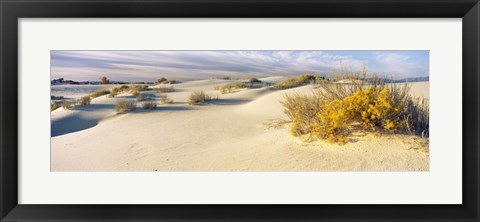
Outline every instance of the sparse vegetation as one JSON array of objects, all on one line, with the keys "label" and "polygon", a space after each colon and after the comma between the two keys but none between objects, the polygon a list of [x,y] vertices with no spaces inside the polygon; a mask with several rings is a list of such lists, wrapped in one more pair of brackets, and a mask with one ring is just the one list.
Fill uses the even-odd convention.
[{"label": "sparse vegetation", "polygon": [[158,79],[154,84],[156,85],[161,84],[177,84],[181,83],[181,81],[175,80],[166,80],[168,79],[161,77],[163,78]]},{"label": "sparse vegetation", "polygon": [[142,92],[140,93],[136,96],[136,100],[139,101],[149,100],[151,99],[149,94],[145,93],[146,92]]},{"label": "sparse vegetation", "polygon": [[173,103],[173,100],[171,99],[166,95],[162,95],[159,100],[161,104],[164,104]]},{"label": "sparse vegetation", "polygon": [[131,90],[134,90],[143,91],[148,89],[148,85],[142,84],[138,85],[133,85],[129,86],[130,91]]},{"label": "sparse vegetation", "polygon": [[295,78],[290,78],[280,82],[274,84],[274,88],[280,90],[281,90],[298,87],[312,83],[315,83],[317,78],[315,76],[308,74],[302,74]]},{"label": "sparse vegetation", "polygon": [[74,104],[74,102],[70,101],[65,101],[61,103],[61,107],[65,110],[69,110],[73,108]]},{"label": "sparse vegetation", "polygon": [[146,110],[151,109],[155,109],[157,106],[157,102],[153,101],[147,101],[142,103],[142,108]]},{"label": "sparse vegetation", "polygon": [[62,107],[62,105],[63,101],[51,101],[51,111],[53,111],[61,107]]},{"label": "sparse vegetation", "polygon": [[320,139],[332,143],[346,144],[354,130],[363,130],[380,132],[403,133],[412,134],[424,137],[429,137],[429,113],[428,100],[410,97],[408,86],[386,85],[377,81],[358,81],[358,78],[352,78],[349,84],[321,81],[311,95],[296,94],[292,95],[286,95],[282,103],[284,107],[284,112],[290,120],[290,131],[293,136],[301,136],[308,139]]},{"label": "sparse vegetation", "polygon": [[191,105],[196,105],[204,103],[209,101],[213,99],[215,99],[210,96],[211,95],[207,95],[203,90],[196,90],[191,93],[188,100],[188,104]]},{"label": "sparse vegetation", "polygon": [[250,78],[240,82],[228,83],[223,85],[214,87],[215,90],[219,90],[222,94],[230,93],[237,89],[250,88],[260,88],[270,86],[266,83],[264,83],[259,80],[255,78]]},{"label": "sparse vegetation", "polygon": [[117,99],[115,110],[118,113],[124,113],[134,111],[136,108],[136,101],[131,100],[127,100],[119,99],[118,101]]},{"label": "sparse vegetation", "polygon": [[156,92],[160,93],[164,93],[171,92],[175,91],[175,88],[172,86],[165,85],[161,85],[161,86],[154,88],[153,88]]},{"label": "sparse vegetation", "polygon": [[89,96],[84,96],[79,98],[74,101],[74,106],[83,106],[90,105],[91,101],[91,97]]},{"label": "sparse vegetation", "polygon": [[111,93],[109,89],[102,89],[98,90],[90,94],[89,95],[90,98],[95,98],[100,96],[109,94]]},{"label": "sparse vegetation", "polygon": [[245,84],[244,83],[236,82],[234,83],[228,83],[221,86],[214,87],[216,88],[215,89],[220,91],[223,94],[227,93],[231,93],[233,90],[238,89],[246,88]]},{"label": "sparse vegetation", "polygon": [[231,80],[231,77],[229,76],[218,76],[220,77],[216,77],[213,79],[227,80]]}]

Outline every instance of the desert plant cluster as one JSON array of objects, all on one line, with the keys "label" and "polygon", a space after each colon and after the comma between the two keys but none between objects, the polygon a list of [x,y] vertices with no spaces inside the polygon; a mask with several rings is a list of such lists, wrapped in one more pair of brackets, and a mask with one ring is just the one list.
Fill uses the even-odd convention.
[{"label": "desert plant cluster", "polygon": [[218,98],[213,97],[207,94],[202,90],[198,90],[194,91],[189,95],[188,102],[189,105],[198,105]]},{"label": "desert plant cluster", "polygon": [[316,76],[308,74],[303,74],[296,77],[287,79],[283,81],[276,83],[273,87],[278,90],[281,90],[293,88],[305,85],[312,83],[315,83],[319,77],[317,78]]},{"label": "desert plant cluster", "polygon": [[373,79],[360,78],[356,76],[344,76],[342,84],[335,81],[317,81],[316,86],[310,95],[300,94],[286,95],[282,102],[286,114],[290,122],[290,131],[293,136],[304,138],[308,140],[317,139],[325,140],[330,143],[346,144],[349,140],[349,136],[356,130],[379,132],[402,133],[411,134],[425,137],[429,137],[429,113],[428,100],[412,97],[409,93],[408,85],[401,86],[393,84],[386,84]]}]

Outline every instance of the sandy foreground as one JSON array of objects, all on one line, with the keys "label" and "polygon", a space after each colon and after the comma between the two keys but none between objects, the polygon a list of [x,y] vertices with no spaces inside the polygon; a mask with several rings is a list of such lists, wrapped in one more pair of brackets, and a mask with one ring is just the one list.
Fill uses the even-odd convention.
[{"label": "sandy foreground", "polygon": [[[117,98],[134,98],[128,94],[122,94],[116,98],[100,97],[93,99],[91,105],[66,111],[61,108],[52,112],[51,171],[429,171],[428,151],[416,149],[415,137],[400,135],[375,135],[371,134],[354,136],[353,141],[345,145],[338,145],[319,142],[307,144],[289,135],[288,126],[275,128],[264,125],[273,119],[286,119],[279,102],[285,94],[298,92],[307,93],[311,92],[311,85],[282,91],[265,88],[259,89],[246,89],[222,95],[213,88],[235,80],[199,80],[174,85],[177,91],[166,94],[174,100],[173,104],[161,105],[155,110],[143,110],[140,102],[136,111],[125,114],[116,114],[114,110],[115,102]],[[204,90],[211,95],[219,95],[221,99],[204,105],[190,106],[186,104],[188,96],[192,91],[198,89]],[[428,97],[428,82],[410,83],[412,95]],[[267,82],[282,81],[286,77],[269,77],[260,80]]]}]

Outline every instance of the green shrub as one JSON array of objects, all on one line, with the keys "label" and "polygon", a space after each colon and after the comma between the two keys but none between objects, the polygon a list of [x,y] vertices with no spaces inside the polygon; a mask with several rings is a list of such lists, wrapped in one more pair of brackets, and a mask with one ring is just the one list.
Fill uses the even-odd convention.
[{"label": "green shrub", "polygon": [[111,93],[109,89],[102,89],[98,90],[90,94],[89,95],[90,98],[94,98],[104,95],[109,94]]},{"label": "green shrub", "polygon": [[142,108],[147,110],[148,109],[155,109],[157,107],[157,103],[154,101],[147,101],[142,103]]},{"label": "green shrub", "polygon": [[195,90],[197,91],[193,91],[189,96],[188,103],[190,105],[195,105],[204,103],[209,101],[212,100],[212,97],[206,94],[205,93],[203,90]]},{"label": "green shrub", "polygon": [[118,113],[124,113],[134,111],[136,108],[136,101],[131,100],[127,100],[119,99],[118,101],[117,99],[115,110]]}]

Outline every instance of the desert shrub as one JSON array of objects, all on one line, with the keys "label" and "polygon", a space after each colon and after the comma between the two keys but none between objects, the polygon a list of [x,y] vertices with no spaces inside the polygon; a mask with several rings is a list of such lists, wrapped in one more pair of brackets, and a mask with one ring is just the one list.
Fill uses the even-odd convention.
[{"label": "desert shrub", "polygon": [[69,110],[73,108],[74,104],[74,102],[72,101],[65,101],[61,103],[61,107],[65,110]]},{"label": "desert shrub", "polygon": [[161,96],[160,96],[159,100],[161,104],[164,104],[173,103],[173,100],[168,97],[169,96],[163,95]]},{"label": "desert shrub", "polygon": [[397,85],[371,84],[362,84],[352,85],[338,84],[334,87],[329,85],[327,90],[320,88],[314,90],[313,95],[302,95],[298,94],[285,96],[285,99],[281,102],[284,107],[284,112],[290,120],[290,131],[293,136],[308,136],[309,139],[315,138],[325,140],[331,143],[336,143],[343,144],[348,142],[348,137],[352,131],[358,128],[370,131],[401,133],[405,133],[429,137],[429,122],[428,101],[411,97],[407,86],[402,87]]},{"label": "desert shrub", "polygon": [[147,110],[148,109],[155,109],[157,106],[157,102],[153,101],[147,101],[142,103],[142,108]]},{"label": "desert shrub", "polygon": [[208,95],[202,90],[195,90],[197,91],[193,91],[189,96],[188,103],[190,105],[195,105],[204,103],[213,99],[212,97]]},{"label": "desert shrub", "polygon": [[94,92],[93,92],[90,94],[89,95],[90,98],[95,98],[103,95],[110,94],[110,90],[108,89],[102,89],[98,90]]},{"label": "desert shrub", "polygon": [[112,89],[111,92],[111,93],[118,94],[122,92],[127,91],[130,87],[127,85],[120,85],[122,86],[118,86]]},{"label": "desert shrub", "polygon": [[238,89],[245,88],[245,84],[238,82],[234,83],[230,83],[222,85],[223,86],[216,87],[216,90],[218,90],[223,94],[232,92],[233,90]]},{"label": "desert shrub", "polygon": [[75,100],[74,103],[75,106],[85,106],[90,104],[91,102],[91,97],[89,96],[83,96],[85,97],[81,97]]},{"label": "desert shrub", "polygon": [[140,93],[136,96],[136,100],[139,101],[150,100],[151,98],[149,94],[142,92]]},{"label": "desert shrub", "polygon": [[53,111],[61,107],[62,107],[62,105],[63,101],[51,101],[51,111]]},{"label": "desert shrub", "polygon": [[142,84],[140,85],[133,85],[129,86],[129,89],[132,90],[143,91],[148,89],[148,85]]},{"label": "desert shrub", "polygon": [[302,74],[295,78],[290,78],[280,82],[274,84],[274,88],[280,90],[281,90],[298,87],[312,83],[315,83],[316,79],[316,77],[312,75],[308,74]]},{"label": "desert shrub", "polygon": [[156,88],[154,88],[155,91],[159,93],[164,93],[176,91],[174,90],[176,89],[172,86],[164,85],[162,85]]},{"label": "desert shrub", "polygon": [[128,112],[133,111],[136,109],[136,101],[130,100],[125,100],[121,99],[116,101],[115,111],[118,113],[124,113]]}]

